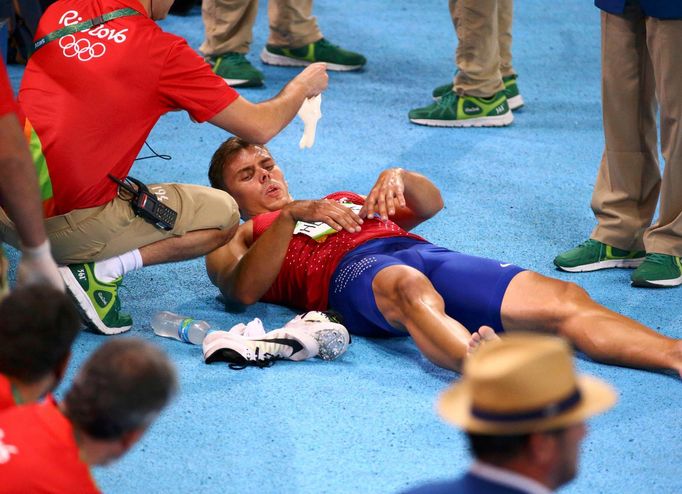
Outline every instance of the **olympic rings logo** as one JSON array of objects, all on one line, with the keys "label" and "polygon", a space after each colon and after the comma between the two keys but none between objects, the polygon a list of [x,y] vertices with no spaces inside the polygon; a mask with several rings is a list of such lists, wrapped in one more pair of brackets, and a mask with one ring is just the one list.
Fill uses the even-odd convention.
[{"label": "olympic rings logo", "polygon": [[64,56],[69,58],[76,57],[81,61],[86,61],[103,56],[106,51],[106,47],[102,42],[92,43],[87,38],[76,39],[74,35],[70,34],[59,39],[59,44],[63,51]]}]

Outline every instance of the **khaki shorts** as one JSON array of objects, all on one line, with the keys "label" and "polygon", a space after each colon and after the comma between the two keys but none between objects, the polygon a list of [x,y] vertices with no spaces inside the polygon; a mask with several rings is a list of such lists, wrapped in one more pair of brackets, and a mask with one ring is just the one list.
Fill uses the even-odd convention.
[{"label": "khaki shorts", "polygon": [[[68,264],[96,261],[110,258],[168,238],[181,236],[191,231],[209,229],[230,229],[239,223],[239,213],[236,203],[232,197],[224,191],[196,185],[164,183],[148,186],[162,203],[174,209],[178,214],[174,229],[170,231],[161,230],[134,214],[129,202],[117,197],[108,203],[97,207],[74,210],[66,214],[48,218],[45,223],[53,255],[57,263]],[[18,249],[19,241],[12,223],[0,208],[0,238]]]}]

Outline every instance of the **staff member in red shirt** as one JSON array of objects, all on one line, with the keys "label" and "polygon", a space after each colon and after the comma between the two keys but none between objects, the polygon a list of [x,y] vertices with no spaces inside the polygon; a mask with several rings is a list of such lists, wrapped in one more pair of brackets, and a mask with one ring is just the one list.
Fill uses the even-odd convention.
[{"label": "staff member in red shirt", "polygon": [[[36,177],[18,119],[18,109],[4,66],[0,71],[0,206],[16,224],[17,236],[14,244],[22,249],[22,256],[17,275],[20,284],[48,284],[63,291],[64,287],[55,263],[50,254],[49,242],[45,234]],[[1,245],[3,238],[0,232],[0,298],[8,291],[7,264]]]},{"label": "staff member in red shirt", "polygon": [[[312,64],[285,86],[275,98],[256,104],[247,101],[230,88],[182,38],[162,31],[154,21],[166,17],[173,0],[59,0],[48,8],[41,19],[36,36],[38,48],[27,65],[18,99],[27,117],[24,128],[39,172],[47,230],[57,262],[70,265],[60,270],[69,290],[74,294],[92,329],[105,335],[127,331],[132,325],[131,317],[120,312],[118,289],[125,273],[143,266],[194,258],[214,250],[232,237],[239,221],[237,206],[227,193],[193,185],[162,183],[149,187],[161,202],[178,213],[173,226],[165,231],[136,215],[110,175],[124,180],[151,129],[162,115],[172,110],[186,110],[195,121],[211,123],[253,142],[266,143],[292,120],[304,100],[326,90],[328,79],[325,64]],[[8,219],[0,214],[0,233],[15,243],[14,229]],[[86,29],[77,25],[90,20],[98,24]]]},{"label": "staff member in red shirt", "polygon": [[136,338],[124,338],[107,342],[91,355],[76,377],[63,402],[58,404],[51,398],[42,403],[13,408],[0,414],[0,494],[19,493],[72,493],[87,494],[100,492],[90,474],[89,465],[105,465],[121,457],[136,443],[174,394],[177,386],[175,370],[165,355],[152,345]]},{"label": "staff member in red shirt", "polygon": [[70,298],[65,294],[50,287],[29,286],[16,289],[0,303],[0,387],[0,411],[18,405],[34,402],[55,388],[63,377],[70,354],[70,350],[80,328],[80,318]]}]

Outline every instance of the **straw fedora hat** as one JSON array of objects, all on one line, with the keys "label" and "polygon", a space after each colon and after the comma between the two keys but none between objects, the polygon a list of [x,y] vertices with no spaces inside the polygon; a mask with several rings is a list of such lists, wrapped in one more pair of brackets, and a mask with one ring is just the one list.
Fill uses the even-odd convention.
[{"label": "straw fedora hat", "polygon": [[485,343],[465,364],[462,379],[446,390],[439,398],[437,408],[442,417],[469,432],[495,435],[516,434],[545,431],[578,423],[613,406],[616,401],[616,393],[609,385],[598,379],[586,376],[577,376],[574,369],[571,350],[564,340],[556,337],[533,334],[512,334],[495,341]]}]

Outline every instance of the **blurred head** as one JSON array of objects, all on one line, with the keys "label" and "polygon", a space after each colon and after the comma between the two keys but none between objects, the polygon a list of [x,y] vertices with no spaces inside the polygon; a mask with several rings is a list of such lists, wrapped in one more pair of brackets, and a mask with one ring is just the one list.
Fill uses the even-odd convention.
[{"label": "blurred head", "polygon": [[47,286],[16,288],[0,304],[0,372],[14,382],[27,385],[44,382],[44,389],[32,397],[22,397],[27,401],[34,400],[56,387],[63,375],[69,357],[72,344],[78,333],[81,323],[80,317],[71,300],[67,295]]},{"label": "blurred head", "polygon": [[513,470],[536,480],[554,489],[570,480],[576,475],[580,443],[586,433],[584,420],[611,407],[617,399],[614,390],[604,382],[588,376],[577,376],[574,369],[571,351],[567,343],[559,338],[534,334],[514,334],[504,336],[501,340],[488,342],[465,362],[462,379],[442,394],[438,406],[443,417],[463,428],[467,432],[473,455],[481,461]]},{"label": "blurred head", "polygon": [[173,366],[164,353],[151,344],[135,338],[122,338],[104,343],[91,355],[78,373],[62,404],[65,416],[70,420],[75,430],[86,435],[89,442],[109,443],[105,454],[85,454],[96,464],[103,464],[122,456],[142,435],[175,393],[177,387],[176,374]]},{"label": "blurred head", "polygon": [[249,143],[237,137],[232,137],[223,143],[215,152],[211,160],[209,171],[209,179],[212,187],[228,192],[238,204],[242,218],[247,219],[259,214],[279,210],[285,205],[292,201],[283,172],[277,165],[266,147]]}]

